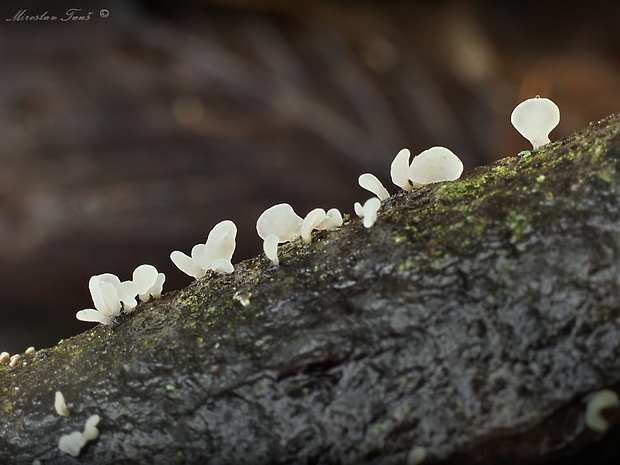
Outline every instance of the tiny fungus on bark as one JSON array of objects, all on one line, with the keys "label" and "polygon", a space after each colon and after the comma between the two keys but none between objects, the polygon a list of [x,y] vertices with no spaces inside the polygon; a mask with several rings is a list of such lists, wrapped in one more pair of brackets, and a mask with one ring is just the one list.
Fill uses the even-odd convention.
[{"label": "tiny fungus on bark", "polygon": [[399,187],[406,191],[411,191],[413,187],[410,182],[408,175],[408,172],[410,164],[410,156],[411,154],[409,149],[404,148],[398,152],[391,164],[390,174],[393,183]]},{"label": "tiny fungus on bark", "polygon": [[463,171],[463,165],[460,159],[451,151],[445,147],[435,146],[424,151],[417,155],[413,160],[408,170],[408,177],[416,188],[427,184],[446,181],[452,181],[458,179],[461,175]]},{"label": "tiny fungus on bark", "polygon": [[293,240],[301,236],[302,218],[298,216],[289,204],[284,203],[272,206],[263,212],[259,217],[256,224],[256,229],[258,234],[264,241],[263,248],[265,253],[275,266],[280,265],[277,256],[277,244],[284,243]]},{"label": "tiny fungus on bark", "polygon": [[549,133],[559,124],[560,118],[559,108],[554,102],[547,98],[537,97],[525,100],[515,107],[511,115],[511,123],[518,132],[532,143],[534,149],[550,142]]},{"label": "tiny fungus on bark", "polygon": [[371,192],[377,196],[379,200],[383,200],[387,199],[390,195],[387,190],[376,176],[370,173],[364,173],[358,177],[358,182],[361,187]]}]

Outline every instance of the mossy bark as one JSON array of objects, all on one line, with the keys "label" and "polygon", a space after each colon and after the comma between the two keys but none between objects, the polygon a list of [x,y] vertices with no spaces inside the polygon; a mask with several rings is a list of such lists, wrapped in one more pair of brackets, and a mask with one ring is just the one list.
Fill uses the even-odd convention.
[{"label": "mossy bark", "polygon": [[[620,389],[620,170],[620,115],[613,115],[568,138],[477,169],[457,181],[427,186],[410,193],[401,192],[384,201],[376,224],[368,230],[354,218],[337,231],[317,233],[310,245],[294,242],[281,248],[279,269],[262,256],[238,264],[232,275],[210,275],[120,318],[113,327],[99,326],[27,357],[16,367],[0,366],[0,463],[87,464],[405,464],[412,447],[425,447],[428,463],[578,463],[585,458],[611,464],[620,432],[615,426],[602,435],[583,425],[584,400],[593,392],[605,388]],[[101,415],[99,439],[87,445],[77,460],[58,452],[59,436],[83,429],[85,420],[94,413]],[[68,418],[56,415],[53,404],[55,390],[63,391],[71,413]],[[610,411],[611,425],[620,421],[620,412]]]}]

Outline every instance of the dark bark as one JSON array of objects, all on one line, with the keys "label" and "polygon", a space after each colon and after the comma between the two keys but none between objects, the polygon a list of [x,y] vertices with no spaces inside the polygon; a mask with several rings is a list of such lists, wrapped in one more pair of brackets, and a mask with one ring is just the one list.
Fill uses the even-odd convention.
[{"label": "dark bark", "polygon": [[[400,192],[384,202],[376,224],[369,230],[354,218],[336,232],[319,232],[309,246],[298,241],[281,248],[281,267],[273,268],[264,256],[239,263],[233,275],[213,275],[140,307],[113,327],[99,326],[29,357],[16,368],[0,367],[0,463],[32,463],[163,464],[255,464],[326,463],[404,464],[412,446],[425,447],[429,463],[539,463],[617,460],[618,426],[601,435],[583,426],[584,398],[602,388],[620,389],[620,307],[618,303],[620,258],[620,115],[614,115],[564,140],[474,170],[458,181],[427,186],[411,193]],[[59,453],[58,437],[82,428],[89,414],[100,414],[100,438],[87,446],[77,460]],[[72,415],[60,418],[52,408],[55,390],[63,391]],[[611,412],[612,426],[620,420],[619,412]]]}]

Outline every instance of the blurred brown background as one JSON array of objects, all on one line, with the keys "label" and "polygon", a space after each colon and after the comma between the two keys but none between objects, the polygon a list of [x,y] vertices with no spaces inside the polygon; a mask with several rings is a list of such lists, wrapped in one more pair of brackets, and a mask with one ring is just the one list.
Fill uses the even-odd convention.
[{"label": "blurred brown background", "polygon": [[[168,275],[165,290],[178,289],[191,281],[171,264],[167,255],[176,248],[187,252],[221,219],[232,219],[240,228],[235,262],[262,251],[253,225],[261,212],[275,203],[290,202],[301,216],[318,206],[352,212],[352,204],[370,196],[357,185],[357,175],[370,170],[394,193],[396,189],[389,180],[389,164],[400,148],[409,147],[414,154],[434,145],[446,145],[463,159],[467,170],[531,147],[510,127],[509,114],[518,102],[538,94],[552,98],[560,107],[562,121],[551,137],[556,140],[620,109],[620,2],[506,2],[465,0],[439,1],[237,0],[164,2],[104,1],[78,2],[2,2],[0,12],[0,351],[22,352],[30,345],[43,348],[91,326],[74,320],[76,311],[93,305],[86,285],[90,276],[108,271],[128,280],[134,267],[147,261]],[[94,12],[88,21],[9,21],[20,11],[64,17],[68,7]]]}]

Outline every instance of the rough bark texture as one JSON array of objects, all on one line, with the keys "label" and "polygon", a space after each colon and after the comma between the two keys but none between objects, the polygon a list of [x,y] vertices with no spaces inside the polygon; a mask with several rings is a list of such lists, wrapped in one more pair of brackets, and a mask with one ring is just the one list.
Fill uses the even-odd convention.
[{"label": "rough bark texture", "polygon": [[[114,327],[99,326],[24,359],[17,368],[0,367],[0,463],[87,464],[405,464],[413,446],[425,447],[428,463],[610,463],[617,458],[618,427],[599,434],[583,426],[584,399],[603,388],[620,389],[620,305],[618,301],[620,268],[620,115],[614,115],[564,140],[479,168],[460,179],[394,195],[383,203],[377,223],[367,230],[354,218],[336,232],[318,232],[310,246],[297,242],[281,247],[279,269],[262,256],[238,264],[233,275],[211,275],[121,318]],[[57,446],[60,435],[82,429],[87,417],[100,414],[100,439],[87,445],[77,460],[60,453]],[[53,409],[55,390],[63,391],[72,415],[60,418]],[[620,420],[619,411],[609,414],[612,426]]]}]

